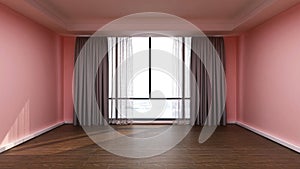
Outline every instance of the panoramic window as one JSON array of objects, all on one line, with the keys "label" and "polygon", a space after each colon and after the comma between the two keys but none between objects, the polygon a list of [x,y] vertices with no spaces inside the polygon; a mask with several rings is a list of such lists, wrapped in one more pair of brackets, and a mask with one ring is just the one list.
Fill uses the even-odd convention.
[{"label": "panoramic window", "polygon": [[[122,119],[147,120],[151,119],[162,120],[169,120],[181,118],[189,118],[189,102],[190,98],[189,81],[190,50],[186,44],[190,43],[190,38],[176,37],[133,37],[129,38],[123,37],[111,37],[109,40],[109,119]],[[163,108],[158,110],[153,109],[154,105],[161,105],[162,102]]]}]

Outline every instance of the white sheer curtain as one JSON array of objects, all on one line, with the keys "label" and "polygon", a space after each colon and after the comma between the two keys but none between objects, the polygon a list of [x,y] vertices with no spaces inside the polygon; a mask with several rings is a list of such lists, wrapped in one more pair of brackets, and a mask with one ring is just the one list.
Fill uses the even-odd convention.
[{"label": "white sheer curtain", "polygon": [[132,39],[129,37],[108,37],[108,46],[109,50],[108,54],[109,60],[109,83],[110,89],[109,94],[110,98],[109,111],[110,112],[109,116],[111,124],[126,124],[131,123],[131,120],[127,118],[130,117],[132,113],[132,102],[128,99],[128,96],[132,95],[133,90],[130,87],[131,80],[133,69],[132,60],[128,58],[132,57]]},{"label": "white sheer curtain", "polygon": [[[172,73],[176,76],[174,77],[177,81],[177,83],[171,86],[173,95],[176,96],[182,97],[183,91],[182,85],[183,86],[182,80],[183,78],[182,68],[183,56],[183,50],[182,52],[183,47],[182,42],[183,44],[183,38],[181,37],[175,37],[171,39],[173,40],[173,46],[172,55],[175,57],[171,60],[172,64],[172,69],[171,67]],[[178,99],[178,100],[173,101],[172,106],[172,112],[173,112],[176,119],[183,119],[184,117],[184,112],[183,108],[182,99]]]},{"label": "white sheer curtain", "polygon": [[174,95],[178,95],[180,99],[175,102],[171,103],[173,104],[173,109],[172,111],[177,114],[175,115],[178,120],[179,123],[189,123],[190,113],[190,106],[189,102],[190,94],[189,86],[190,82],[190,67],[191,47],[190,49],[191,43],[191,38],[189,37],[173,37],[173,48],[172,55],[176,57],[172,60],[172,70],[176,77],[175,77],[178,81],[178,82],[177,86],[172,86],[172,88]]}]

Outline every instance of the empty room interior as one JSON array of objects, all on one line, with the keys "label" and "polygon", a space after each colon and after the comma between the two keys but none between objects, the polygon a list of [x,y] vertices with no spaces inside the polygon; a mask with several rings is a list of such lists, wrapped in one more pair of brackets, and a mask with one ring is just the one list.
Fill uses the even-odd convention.
[{"label": "empty room interior", "polygon": [[195,1],[173,0],[124,0],[120,1],[114,0],[0,0],[0,169],[31,169],[35,168],[60,169],[90,169],[94,168],[121,169],[151,168],[166,169],[181,169],[216,168],[231,169],[300,168],[300,86],[300,0],[201,0]]}]

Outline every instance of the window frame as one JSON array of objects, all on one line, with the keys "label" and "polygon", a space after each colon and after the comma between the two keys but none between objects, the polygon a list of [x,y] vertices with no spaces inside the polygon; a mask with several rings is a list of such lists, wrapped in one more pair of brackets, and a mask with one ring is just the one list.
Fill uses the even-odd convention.
[{"label": "window frame", "polygon": [[[185,53],[185,37],[181,37],[182,39],[182,68],[182,78],[181,76],[182,84],[182,92],[182,97],[168,97],[164,98],[152,97],[151,95],[152,87],[151,89],[152,77],[152,65],[151,61],[152,55],[151,49],[152,51],[152,41],[151,36],[148,37],[149,41],[149,45],[148,49],[149,55],[148,54],[149,60],[149,70],[148,83],[149,81],[148,87],[149,85],[148,93],[148,97],[115,97],[118,96],[118,75],[116,71],[115,80],[116,96],[112,97],[108,97],[108,100],[115,101],[115,107],[118,107],[118,101],[121,100],[176,100],[181,101],[181,107],[184,120],[185,119],[189,119],[190,118],[186,118],[185,112],[185,108],[186,100],[191,100],[190,96],[188,97],[185,96],[185,80],[186,82],[185,75],[185,62],[186,58]],[[173,121],[179,119],[177,118],[131,118],[131,120],[138,121],[147,121],[151,120],[158,121]],[[116,43],[116,54],[118,51],[118,43]],[[116,117],[114,118],[108,117],[111,119],[118,119],[117,114],[119,113],[116,113]],[[116,57],[115,59],[117,63],[118,58]],[[115,66],[116,70],[117,68],[117,64]],[[109,112],[110,116],[111,112]],[[111,87],[110,84],[109,87]],[[131,37],[134,38],[136,37]]]}]

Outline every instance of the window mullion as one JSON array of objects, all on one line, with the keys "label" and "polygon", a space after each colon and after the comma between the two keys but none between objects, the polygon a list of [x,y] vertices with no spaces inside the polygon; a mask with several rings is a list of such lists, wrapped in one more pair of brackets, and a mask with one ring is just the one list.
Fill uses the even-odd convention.
[{"label": "window mullion", "polygon": [[118,119],[118,96],[119,98],[118,93],[118,70],[117,72],[118,68],[118,63],[119,59],[118,56],[119,58],[118,51],[119,51],[118,48],[118,37],[116,37],[115,53],[115,55],[116,59],[115,57],[116,63],[115,68],[116,72],[114,73],[116,73],[115,82],[116,83],[115,88],[115,92],[116,90],[115,95],[116,99],[115,100],[115,106],[116,110],[115,114],[115,118]]},{"label": "window mullion", "polygon": [[182,45],[182,118],[185,119],[185,39],[186,38],[182,37],[182,43],[181,41]]},{"label": "window mullion", "polygon": [[152,91],[151,86],[151,81],[152,77],[151,76],[151,37],[149,37],[149,98],[151,98],[151,89]]}]

